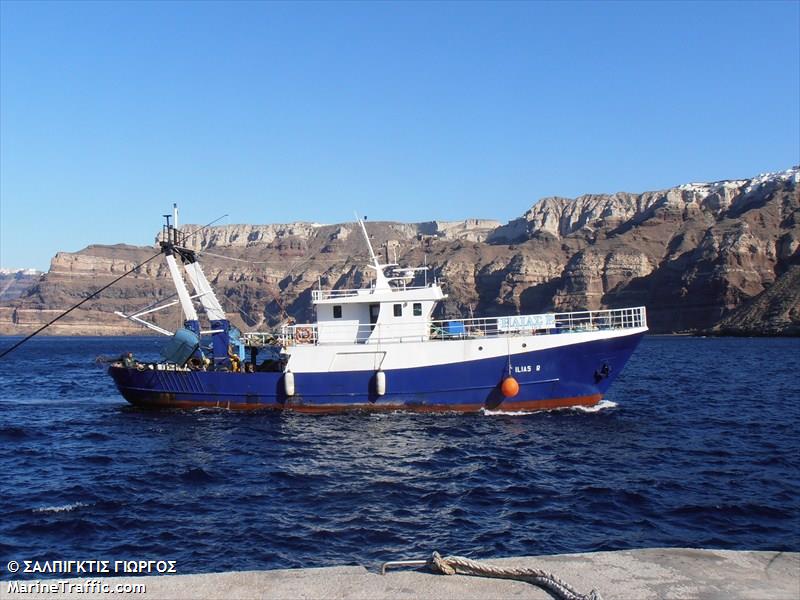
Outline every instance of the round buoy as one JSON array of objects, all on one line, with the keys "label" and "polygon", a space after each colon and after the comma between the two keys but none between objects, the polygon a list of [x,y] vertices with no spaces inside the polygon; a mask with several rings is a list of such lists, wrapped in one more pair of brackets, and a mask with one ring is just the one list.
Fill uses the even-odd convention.
[{"label": "round buoy", "polygon": [[502,382],[501,387],[501,391],[504,397],[508,398],[516,396],[519,392],[519,385],[515,378],[508,376]]}]

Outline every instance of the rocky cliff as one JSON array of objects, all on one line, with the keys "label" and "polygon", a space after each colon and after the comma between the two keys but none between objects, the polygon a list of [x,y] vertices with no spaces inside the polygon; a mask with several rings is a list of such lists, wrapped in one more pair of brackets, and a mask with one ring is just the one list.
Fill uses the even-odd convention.
[{"label": "rocky cliff", "polygon": [[761,293],[743,303],[722,319],[710,330],[703,333],[731,335],[762,335],[773,336],[777,335],[800,336],[800,276],[800,264],[793,264]]},{"label": "rocky cliff", "polygon": [[42,273],[34,269],[0,269],[0,303],[9,301],[15,299],[24,294],[27,289],[37,280],[41,277]]},{"label": "rocky cliff", "polygon": [[490,243],[530,245],[531,240],[542,239],[550,247],[577,248],[577,252],[563,252],[561,277],[550,280],[552,303],[556,310],[646,304],[654,331],[693,331],[711,326],[748,299],[760,294],[797,258],[800,241],[798,186],[800,169],[796,168],[784,172],[762,175],[752,179],[686,184],[668,190],[638,194],[586,195],[576,199],[546,198],[532,207],[525,215],[498,229],[489,238]]},{"label": "rocky cliff", "polygon": [[[575,199],[545,198],[509,224],[473,219],[456,222],[399,223],[371,222],[367,224],[374,246],[402,264],[429,264],[450,295],[442,307],[442,314],[492,315],[647,305],[651,329],[656,332],[712,330],[775,334],[797,332],[800,292],[793,265],[800,263],[800,168],[746,179],[688,184],[657,192],[586,195]],[[312,318],[311,289],[317,287],[359,287],[370,274],[361,269],[368,254],[356,224],[291,223],[275,225],[234,225],[206,228],[183,226],[189,246],[202,253],[202,263],[226,310],[247,331],[273,325],[290,313],[301,321]],[[20,298],[0,305],[0,332],[22,332],[50,318],[157,251],[156,247],[91,246],[77,253],[58,253],[48,272]],[[71,316],[54,332],[115,333],[142,331],[138,326],[112,315],[169,298],[174,290],[158,257]],[[172,330],[181,321],[176,307],[153,315],[156,322]],[[778,310],[782,318],[769,317]]]}]

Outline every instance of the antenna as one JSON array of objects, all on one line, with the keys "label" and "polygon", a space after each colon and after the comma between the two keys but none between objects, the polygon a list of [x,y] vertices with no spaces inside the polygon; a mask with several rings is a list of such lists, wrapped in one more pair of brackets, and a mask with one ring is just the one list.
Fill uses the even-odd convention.
[{"label": "antenna", "polygon": [[358,213],[356,212],[354,213],[359,224],[360,225],[369,250],[371,259],[373,262],[376,269],[381,273],[380,265],[377,258],[375,254],[371,243],[364,223],[361,218],[358,217]]}]

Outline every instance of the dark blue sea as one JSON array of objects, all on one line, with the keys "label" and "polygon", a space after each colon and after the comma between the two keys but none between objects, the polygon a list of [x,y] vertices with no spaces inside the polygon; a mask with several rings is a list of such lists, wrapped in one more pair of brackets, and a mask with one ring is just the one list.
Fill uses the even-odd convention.
[{"label": "dark blue sea", "polygon": [[[122,399],[94,357],[132,350],[139,358],[157,357],[160,338],[43,338],[35,338],[0,362],[0,571],[6,580],[8,560],[176,560],[178,573],[350,564],[373,566],[384,560],[430,556],[431,550],[480,558],[652,547],[694,547],[800,551],[800,339],[646,337],[598,411],[571,409],[520,415],[343,414],[334,416],[214,411],[151,412],[132,408]],[[0,349],[10,346],[12,339],[0,339]]]}]

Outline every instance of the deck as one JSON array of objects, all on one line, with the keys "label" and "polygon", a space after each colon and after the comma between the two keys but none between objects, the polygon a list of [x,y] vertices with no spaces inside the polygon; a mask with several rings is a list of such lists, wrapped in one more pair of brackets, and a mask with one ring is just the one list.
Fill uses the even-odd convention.
[{"label": "deck", "polygon": [[[468,339],[526,335],[553,335],[586,331],[631,329],[647,327],[646,308],[642,307],[528,315],[517,315],[463,319],[432,320],[427,323],[363,324],[355,326],[345,323],[339,325],[328,321],[321,325],[328,329],[340,327],[353,340],[351,344],[364,343],[368,340],[383,343],[399,343],[413,341]],[[242,334],[246,344],[253,346],[262,346],[277,342],[284,346],[326,343],[320,340],[319,323],[284,325],[279,332],[249,333]],[[327,339],[336,338],[329,335]]]}]

